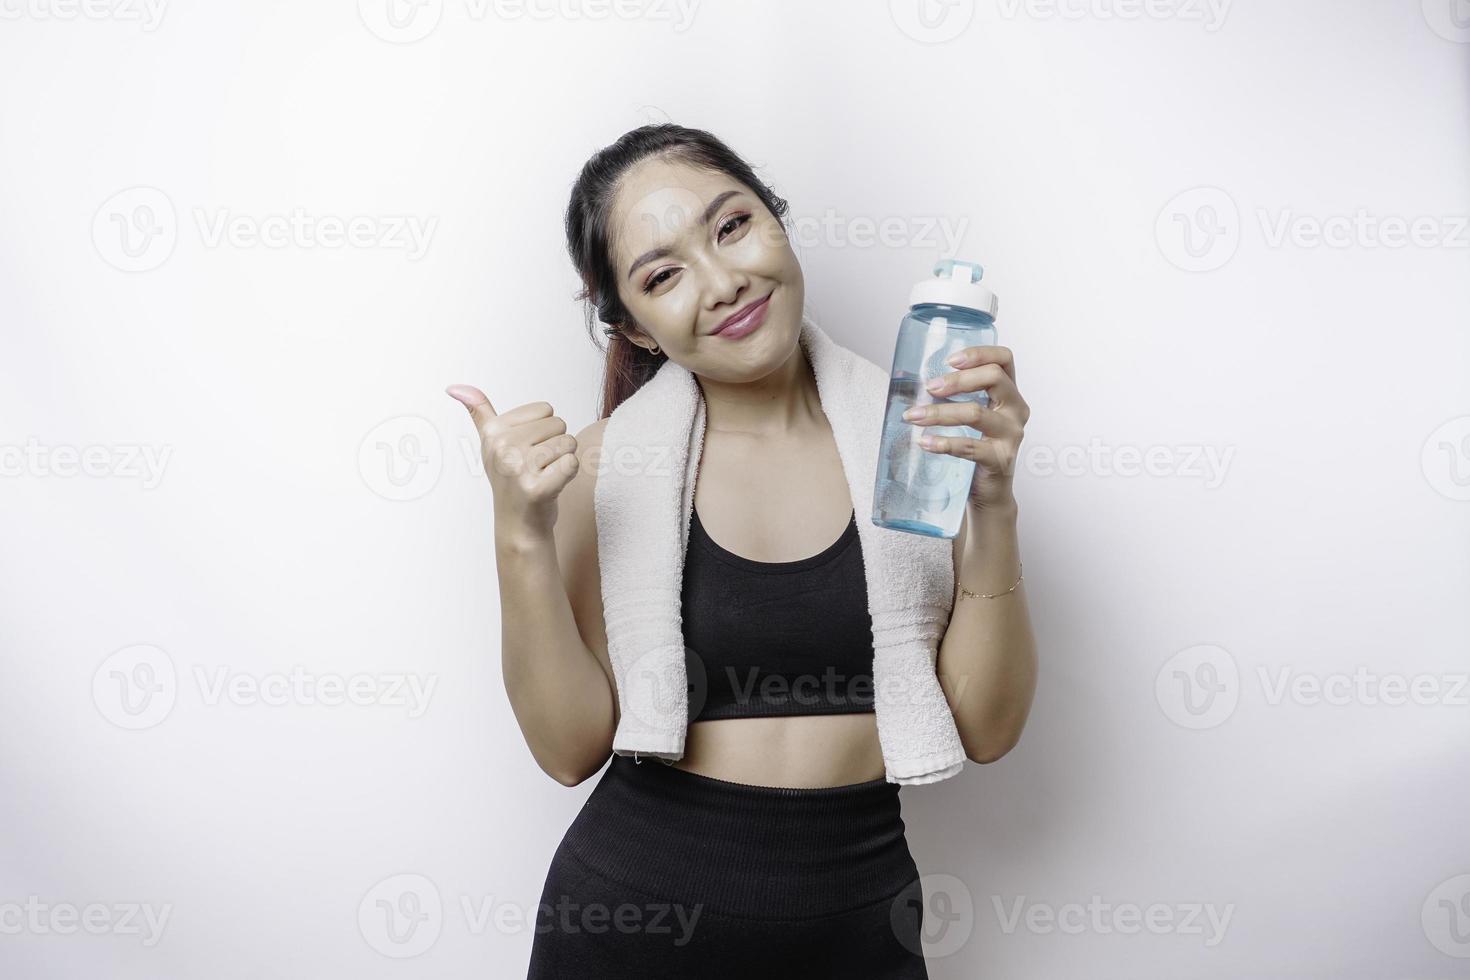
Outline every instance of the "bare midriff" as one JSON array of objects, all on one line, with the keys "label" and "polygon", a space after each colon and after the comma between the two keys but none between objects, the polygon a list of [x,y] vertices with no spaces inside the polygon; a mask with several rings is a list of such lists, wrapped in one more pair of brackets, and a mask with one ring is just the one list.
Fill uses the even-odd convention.
[{"label": "bare midriff", "polygon": [[873,712],[839,714],[721,719],[692,722],[688,727],[684,756],[672,764],[678,768],[728,781],[765,786],[806,788],[848,785],[883,778],[885,771]]}]

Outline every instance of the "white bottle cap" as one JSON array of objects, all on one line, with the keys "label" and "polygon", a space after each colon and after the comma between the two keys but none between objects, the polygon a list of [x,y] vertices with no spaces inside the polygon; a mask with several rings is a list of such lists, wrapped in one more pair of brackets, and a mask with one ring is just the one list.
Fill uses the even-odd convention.
[{"label": "white bottle cap", "polygon": [[952,259],[945,259],[936,264],[932,277],[917,283],[911,291],[910,306],[926,303],[941,304],[967,308],[996,317],[999,302],[992,290],[980,283],[984,269],[978,264]]}]

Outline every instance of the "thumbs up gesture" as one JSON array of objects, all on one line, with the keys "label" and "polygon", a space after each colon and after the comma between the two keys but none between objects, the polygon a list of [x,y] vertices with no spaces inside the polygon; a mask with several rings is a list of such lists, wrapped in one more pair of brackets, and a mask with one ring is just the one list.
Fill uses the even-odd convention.
[{"label": "thumbs up gesture", "polygon": [[542,536],[549,540],[556,521],[558,496],[578,471],[577,441],[546,401],[535,401],[498,414],[485,394],[473,386],[456,384],[448,386],[445,391],[467,408],[481,439],[482,462],[493,491],[496,533],[526,538]]}]

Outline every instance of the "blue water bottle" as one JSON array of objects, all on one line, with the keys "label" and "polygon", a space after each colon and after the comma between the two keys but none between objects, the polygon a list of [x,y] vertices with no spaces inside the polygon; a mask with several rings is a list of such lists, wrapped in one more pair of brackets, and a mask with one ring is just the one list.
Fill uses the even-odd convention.
[{"label": "blue water bottle", "polygon": [[949,398],[932,396],[924,386],[930,379],[956,370],[945,362],[953,353],[970,346],[996,344],[997,299],[989,287],[979,284],[984,269],[977,263],[946,259],[934,266],[933,276],[915,285],[910,295],[910,308],[900,326],[892,365],[876,479],[872,520],[877,526],[935,537],[952,538],[959,532],[976,462],[920,447],[917,439],[925,433],[983,439],[983,433],[967,425],[917,425],[901,417],[911,406],[972,400],[988,406],[989,398],[984,391],[964,393]]}]

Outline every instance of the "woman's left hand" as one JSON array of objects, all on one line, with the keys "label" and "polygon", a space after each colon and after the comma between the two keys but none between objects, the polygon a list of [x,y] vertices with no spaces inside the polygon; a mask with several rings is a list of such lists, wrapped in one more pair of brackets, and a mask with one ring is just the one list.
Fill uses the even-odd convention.
[{"label": "woman's left hand", "polygon": [[[926,450],[976,461],[968,502],[976,509],[1009,507],[1014,504],[1013,485],[1014,468],[1030,409],[1016,387],[1013,351],[1003,346],[984,345],[964,348],[948,360],[957,369],[929,381],[928,393],[935,401],[918,403],[904,414],[903,419],[919,426],[970,426],[984,434],[984,439],[926,434],[919,441]],[[973,400],[947,401],[955,396],[985,390],[990,404],[987,408]]]}]

